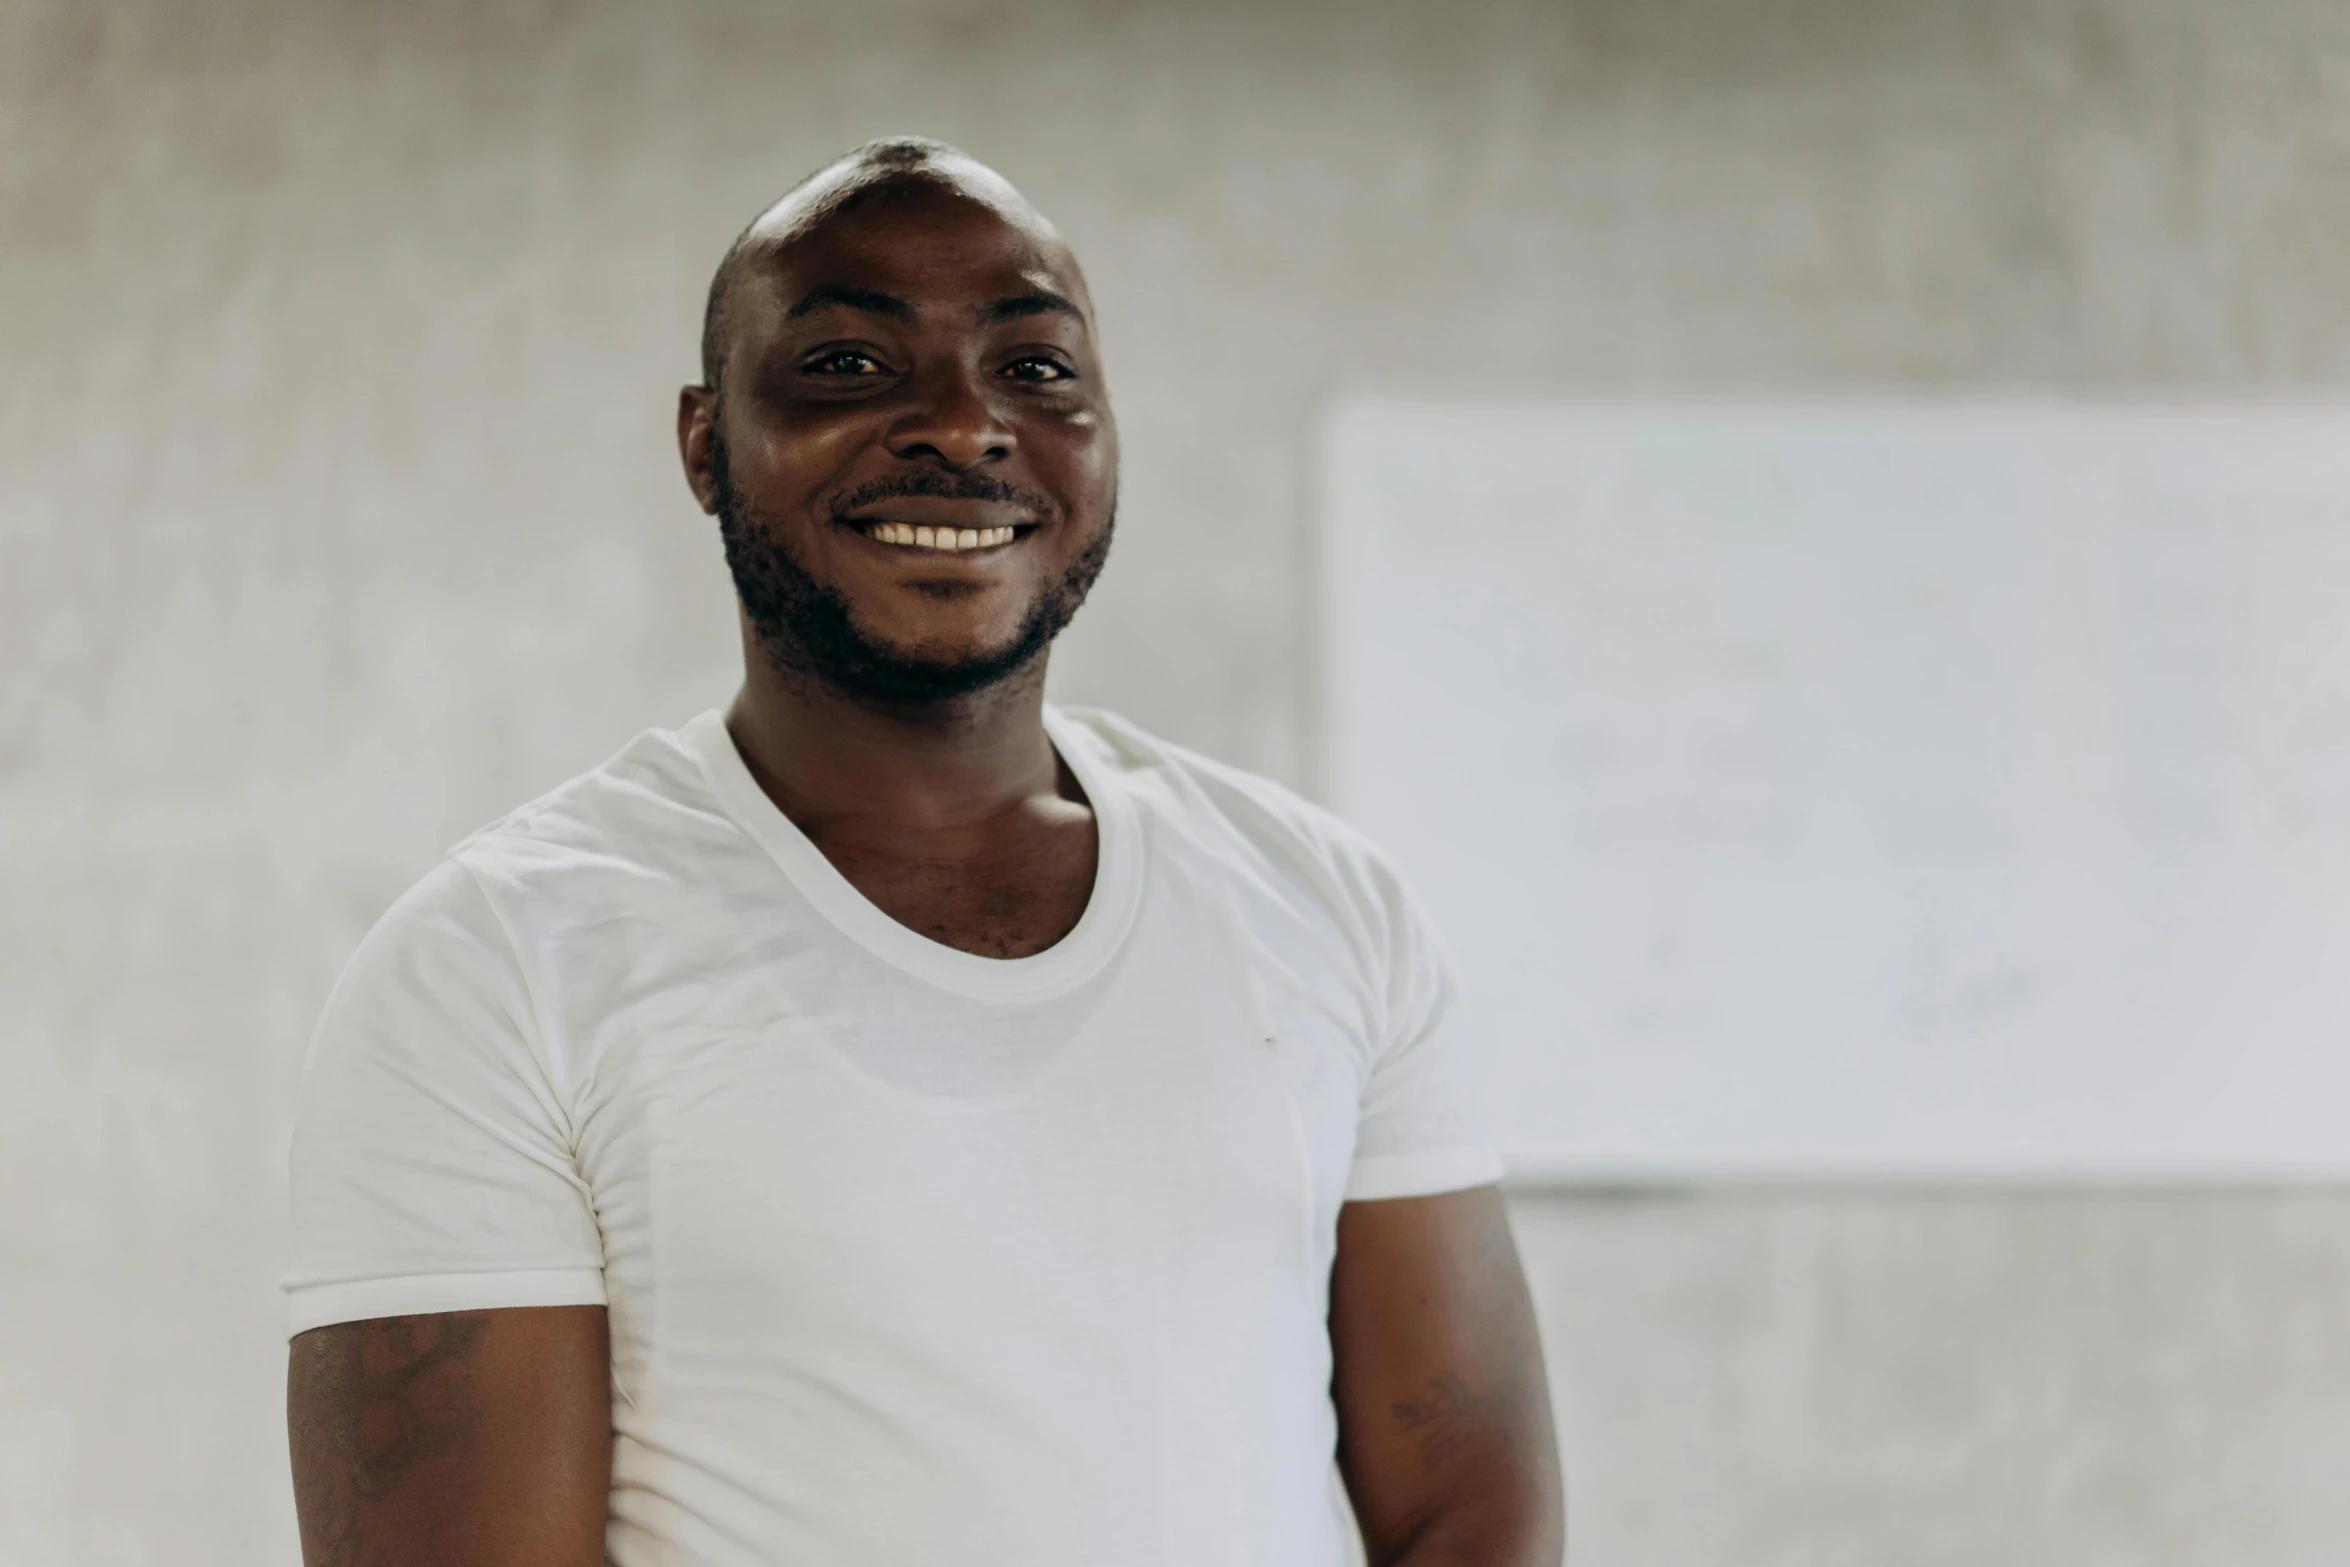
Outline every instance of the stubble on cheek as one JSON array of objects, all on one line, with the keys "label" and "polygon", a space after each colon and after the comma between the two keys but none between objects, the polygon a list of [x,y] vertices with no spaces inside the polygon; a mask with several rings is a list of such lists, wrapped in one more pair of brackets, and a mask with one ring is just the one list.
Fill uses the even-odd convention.
[{"label": "stubble on cheek", "polygon": [[[916,473],[800,495],[794,513],[776,517],[750,501],[739,486],[723,439],[713,439],[713,464],[720,524],[728,564],[756,640],[771,665],[857,694],[900,700],[932,700],[968,694],[1031,664],[1068,623],[1101,570],[1115,525],[1114,497],[1087,541],[1065,560],[1027,565],[994,586],[945,576],[929,582],[893,567],[840,518],[891,494],[1012,500],[1056,529],[1076,525],[1053,497],[990,477]],[[920,559],[909,551],[907,564],[919,569]]]}]

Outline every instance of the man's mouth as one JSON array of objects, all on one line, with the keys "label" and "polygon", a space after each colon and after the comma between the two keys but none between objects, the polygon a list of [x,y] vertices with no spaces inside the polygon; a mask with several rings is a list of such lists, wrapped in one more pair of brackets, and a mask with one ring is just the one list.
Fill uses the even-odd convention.
[{"label": "man's mouth", "polygon": [[974,529],[911,524],[884,520],[852,522],[864,536],[884,545],[949,552],[992,548],[1011,543],[1024,529],[1013,524]]}]

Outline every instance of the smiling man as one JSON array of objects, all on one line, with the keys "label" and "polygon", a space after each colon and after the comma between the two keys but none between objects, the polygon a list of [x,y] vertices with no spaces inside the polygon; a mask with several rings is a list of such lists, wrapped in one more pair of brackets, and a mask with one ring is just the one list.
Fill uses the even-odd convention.
[{"label": "smiling man", "polygon": [[1375,1564],[1547,1567],[1562,1555],[1559,1486],[1539,1350],[1488,1154],[1465,1116],[1448,981],[1435,941],[1381,859],[1346,827],[1273,785],[1042,696],[1047,654],[1107,560],[1118,454],[1086,285],[1062,238],[997,174],[934,142],[862,147],[805,182],[746,230],[712,281],[700,384],[682,392],[677,431],[688,483],[718,524],[740,599],[746,678],[733,707],[660,732],[459,845],[365,940],[326,1010],[306,1073],[294,1148],[289,1415],[305,1561],[481,1567],[1122,1567],[1336,1567],[1347,1554],[1344,1488]]}]

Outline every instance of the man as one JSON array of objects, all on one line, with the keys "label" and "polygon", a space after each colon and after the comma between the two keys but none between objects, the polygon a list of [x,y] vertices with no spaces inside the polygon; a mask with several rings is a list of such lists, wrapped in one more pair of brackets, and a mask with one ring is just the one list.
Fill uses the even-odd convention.
[{"label": "man", "polygon": [[1095,715],[1044,706],[1046,653],[1103,566],[1112,530],[1118,452],[1084,280],[1061,237],[999,176],[938,143],[868,145],[808,180],[746,230],[711,285],[701,384],[681,394],[678,437],[689,484],[719,525],[741,602],[746,681],[729,712],[640,737],[615,759],[459,845],[365,940],[327,1008],[306,1074],[295,1144],[290,1422],[305,1561],[320,1565],[897,1567],[1334,1567],[1347,1553],[1334,1458],[1374,1563],[1532,1567],[1560,1560],[1560,1498],[1540,1356],[1490,1157],[1462,1116],[1442,960],[1384,863],[1346,828],[1283,791]]}]

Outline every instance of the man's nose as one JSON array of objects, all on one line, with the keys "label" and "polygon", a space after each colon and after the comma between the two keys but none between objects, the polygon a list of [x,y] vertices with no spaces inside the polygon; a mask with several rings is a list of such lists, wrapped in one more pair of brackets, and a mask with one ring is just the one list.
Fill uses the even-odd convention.
[{"label": "man's nose", "polygon": [[952,470],[964,470],[999,461],[1012,454],[1016,437],[976,370],[960,366],[941,366],[917,383],[915,401],[889,430],[886,442],[893,455],[912,460],[933,460]]}]

